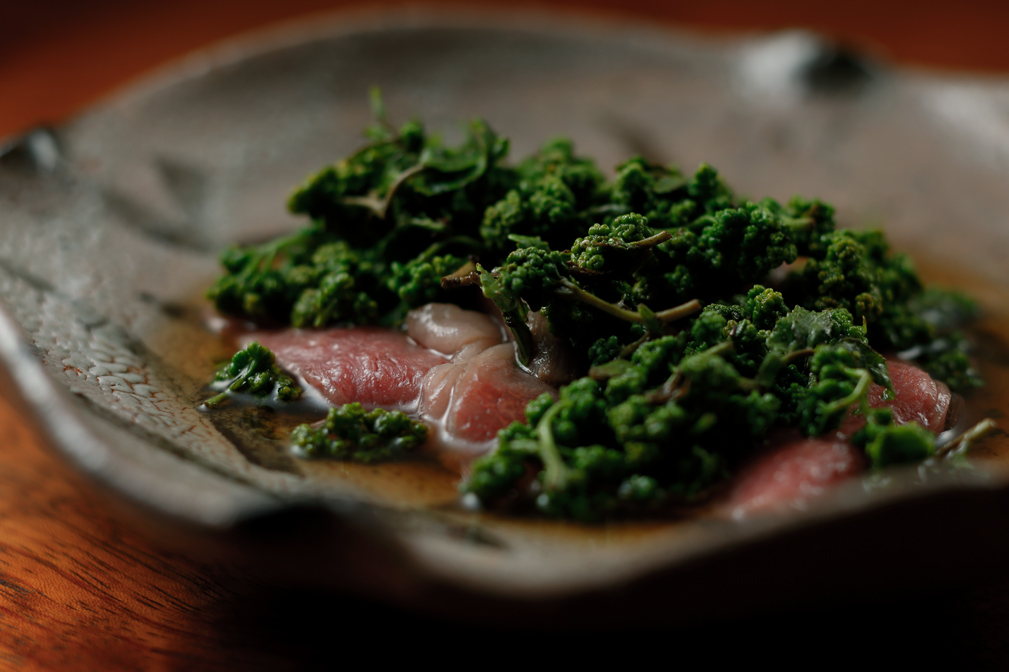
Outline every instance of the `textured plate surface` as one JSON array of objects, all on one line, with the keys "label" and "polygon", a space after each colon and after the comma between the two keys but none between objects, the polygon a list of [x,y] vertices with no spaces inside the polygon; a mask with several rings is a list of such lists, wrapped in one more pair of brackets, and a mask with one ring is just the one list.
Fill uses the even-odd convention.
[{"label": "textured plate surface", "polygon": [[[702,601],[705,566],[721,580],[746,557],[787,558],[776,565],[783,577],[816,555],[825,564],[844,562],[833,546],[879,544],[897,561],[957,542],[965,552],[990,552],[996,542],[958,521],[935,517],[935,509],[986,512],[973,522],[1002,525],[1005,505],[1004,436],[991,439],[976,470],[953,473],[895,472],[886,488],[855,481],[801,511],[743,522],[714,518],[674,523],[620,524],[592,529],[468,514],[453,507],[452,477],[433,470],[302,464],[285,454],[236,445],[229,430],[195,408],[211,362],[229,353],[204,326],[207,307],[200,294],[217,273],[216,253],[227,244],[261,240],[300,225],[283,210],[286,193],[308,173],[356,148],[369,117],[367,89],[378,84],[394,120],[416,115],[452,137],[458,121],[481,115],[512,142],[512,157],[522,157],[551,135],[564,133],[605,168],[636,152],[691,169],[703,160],[715,165],[740,193],[786,199],[796,192],[833,202],[846,225],[884,222],[895,245],[920,259],[927,279],[969,283],[987,309],[979,355],[991,385],[968,403],[979,412],[1002,408],[1009,382],[1003,335],[1009,332],[1009,189],[1009,83],[930,77],[861,64],[801,32],[737,41],[710,41],[633,26],[602,26],[544,18],[423,14],[337,22],[285,31],[195,57],[55,130],[40,130],[9,142],[0,158],[0,347],[18,383],[59,447],[86,470],[116,489],[175,517],[220,529],[297,504],[321,505],[336,515],[348,543],[362,534],[379,542],[371,552],[390,560],[371,589],[422,603],[408,585],[505,600],[593,594],[618,585],[663,585],[685,603]],[[925,575],[945,566],[932,557],[920,569]],[[874,580],[891,581],[899,572],[883,568]],[[307,582],[355,583],[311,574]],[[776,586],[752,572],[737,579]]]}]

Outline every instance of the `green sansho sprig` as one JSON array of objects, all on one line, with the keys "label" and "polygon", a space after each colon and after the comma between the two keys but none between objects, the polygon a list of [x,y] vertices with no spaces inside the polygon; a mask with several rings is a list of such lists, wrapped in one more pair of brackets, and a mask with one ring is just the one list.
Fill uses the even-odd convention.
[{"label": "green sansho sprig", "polygon": [[235,394],[245,394],[261,400],[270,399],[283,402],[295,401],[302,396],[302,388],[291,378],[282,372],[277,365],[274,353],[257,342],[252,342],[245,348],[237,352],[229,363],[222,367],[215,376],[213,386],[224,390],[203,402],[205,406],[212,408],[219,406],[227,401]]},{"label": "green sansho sprig", "polygon": [[[832,207],[816,199],[758,200],[737,197],[713,167],[703,164],[692,173],[635,156],[615,167],[611,180],[564,137],[551,140],[518,164],[507,163],[509,143],[481,120],[471,121],[459,146],[450,147],[415,120],[393,128],[377,104],[378,122],[367,130],[363,148],[312,176],[290,196],[289,209],[310,219],[310,225],[274,242],[230,250],[222,257],[225,273],[207,293],[221,312],[265,323],[317,328],[338,323],[399,325],[409,309],[436,300],[474,308],[481,297],[495,303],[515,338],[520,366],[534,359],[536,344],[527,325],[530,312],[539,311],[581,366],[571,383],[528,404],[525,421],[501,430],[498,450],[476,461],[462,489],[488,505],[523,498],[548,515],[588,520],[698,499],[734,470],[775,427],[798,427],[809,436],[833,431],[849,412],[863,412],[868,422],[855,441],[877,467],[928,456],[927,431],[917,426],[896,427],[886,413],[865,406],[871,383],[893,392],[882,352],[899,354],[957,390],[981,385],[960,327],[978,312],[973,302],[955,293],[924,288],[909,257],[892,251],[882,232],[837,229]],[[298,428],[293,439],[303,453],[360,460],[385,459],[421,439],[399,418],[348,406],[331,412],[324,429]]]},{"label": "green sansho sprig", "polygon": [[367,463],[389,460],[421,446],[427,440],[428,430],[423,423],[412,419],[401,411],[378,409],[367,411],[358,403],[352,403],[329,409],[326,419],[318,426],[303,424],[296,427],[291,436],[292,444],[300,455],[307,458],[327,457]]}]

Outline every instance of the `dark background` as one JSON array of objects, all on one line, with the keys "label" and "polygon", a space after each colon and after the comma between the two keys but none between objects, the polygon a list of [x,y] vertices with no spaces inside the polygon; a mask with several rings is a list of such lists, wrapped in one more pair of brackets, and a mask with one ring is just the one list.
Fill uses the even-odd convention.
[{"label": "dark background", "polygon": [[[408,3],[343,0],[183,0],[152,2],[121,0],[69,0],[29,1],[1,0],[0,15],[0,137],[40,121],[59,120],[125,82],[180,55],[241,32],[326,11],[401,6]],[[548,9],[628,18],[709,32],[754,32],[796,27],[811,28],[875,55],[898,63],[935,68],[997,72],[1009,70],[1009,3],[986,0],[939,2],[900,0],[848,0],[844,2],[713,0],[555,0],[551,2],[429,2],[424,5]]]},{"label": "dark background", "polygon": [[[229,561],[187,554],[149,534],[144,521],[54,457],[28,419],[12,386],[0,382],[0,669],[118,670],[123,669],[300,669],[358,665],[378,665],[393,659],[484,667],[496,662],[541,665],[560,657],[569,668],[594,662],[629,666],[678,666],[697,660],[705,667],[791,662],[817,668],[840,662],[854,665],[919,664],[1004,668],[1009,656],[1009,584],[971,577],[971,560],[965,558],[961,588],[937,592],[927,584],[916,593],[737,617],[673,630],[651,629],[586,632],[528,630],[518,622],[505,629],[466,622],[434,620],[346,596],[297,591],[265,584]],[[128,2],[121,0],[18,2],[0,0],[0,138],[46,122],[57,122],[151,70],[185,54],[236,34],[334,9],[355,11],[403,4],[314,0],[177,0],[173,2]],[[664,2],[644,0],[569,0],[556,2],[456,3],[448,6],[549,9],[652,22],[711,33],[755,32],[798,27],[811,28],[877,58],[915,67],[1005,75],[1009,70],[1009,3],[980,1],[949,3],[853,0],[845,3],[723,0]],[[864,563],[883,562],[868,551]]]}]

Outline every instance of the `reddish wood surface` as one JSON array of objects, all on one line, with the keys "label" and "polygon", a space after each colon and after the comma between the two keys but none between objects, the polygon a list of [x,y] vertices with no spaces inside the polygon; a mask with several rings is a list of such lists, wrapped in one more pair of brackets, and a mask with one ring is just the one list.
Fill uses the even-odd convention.
[{"label": "reddish wood surface", "polygon": [[[143,519],[86,480],[48,449],[18,407],[8,386],[0,400],[0,669],[35,670],[234,669],[308,669],[350,664],[358,650],[380,662],[399,651],[413,659],[457,657],[468,643],[495,647],[494,656],[529,660],[532,644],[558,643],[557,636],[528,633],[505,637],[511,648],[501,650],[502,636],[469,624],[434,622],[345,596],[292,591],[259,582],[234,562],[181,552],[149,530]],[[0,137],[41,122],[59,120],[165,61],[233,34],[329,8],[379,4],[325,0],[181,0],[159,3],[95,0],[88,2],[12,3],[0,2]],[[566,652],[585,647],[589,656],[631,645],[656,649],[668,661],[684,659],[691,651],[725,663],[725,657],[784,659],[797,648],[818,647],[825,659],[865,660],[877,642],[887,642],[899,662],[985,662],[1004,669],[1009,649],[1009,585],[986,585],[940,595],[922,594],[809,612],[768,615],[641,637],[630,632],[616,639],[591,633],[563,636]],[[970,2],[955,5],[857,0],[841,5],[780,0],[769,5],[735,0],[683,3],[636,0],[572,0],[555,4],[710,30],[757,30],[805,25],[904,63],[992,71],[1009,71],[1003,32],[1009,15],[1006,3]],[[374,649],[365,636],[378,630],[390,643]],[[439,642],[440,646],[403,644],[416,638]]]},{"label": "reddish wood surface", "polygon": [[140,669],[166,666],[196,655],[217,642],[207,637],[207,622],[215,617],[214,605],[232,593],[234,581],[220,569],[169,553],[151,542],[137,527],[140,520],[123,511],[43,446],[38,435],[6,398],[0,401],[0,585],[0,665],[18,669]]}]

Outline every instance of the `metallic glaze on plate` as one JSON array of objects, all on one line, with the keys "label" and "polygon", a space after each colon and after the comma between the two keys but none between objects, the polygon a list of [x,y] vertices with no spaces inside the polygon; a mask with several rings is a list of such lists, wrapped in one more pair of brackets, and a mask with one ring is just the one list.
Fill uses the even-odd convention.
[{"label": "metallic glaze on plate", "polygon": [[[54,130],[37,130],[0,149],[0,353],[55,444],[88,473],[153,509],[212,529],[227,530],[269,517],[321,507],[336,517],[312,570],[280,548],[270,566],[314,585],[347,586],[428,610],[452,612],[464,605],[604,604],[619,597],[676,603],[679,620],[703,613],[711,595],[732,588],[735,605],[771,603],[880,585],[902,586],[957,566],[941,549],[957,548],[957,557],[1009,557],[999,526],[1009,511],[1009,446],[1003,433],[982,445],[974,470],[906,470],[847,484],[803,509],[739,522],[708,514],[676,522],[619,523],[595,528],[466,512],[455,505],[452,475],[426,463],[373,466],[303,462],[290,457],[276,440],[249,440],[234,424],[196,410],[207,374],[230,351],[204,327],[202,291],[217,274],[216,252],[227,244],[261,240],[297,226],[282,206],[290,187],[319,166],[353,150],[369,117],[367,89],[379,84],[393,119],[416,115],[451,135],[458,120],[480,115],[513,141],[512,156],[523,156],[552,134],[565,133],[605,167],[637,152],[691,169],[702,160],[714,165],[745,194],[818,196],[836,205],[842,225],[885,224],[894,246],[915,256],[926,279],[970,288],[988,312],[979,329],[979,359],[989,385],[967,402],[976,416],[1006,409],[1009,396],[1009,276],[1003,263],[1009,248],[1009,82],[943,78],[859,63],[804,33],[714,41],[632,25],[600,25],[549,17],[423,13],[376,16],[275,33],[193,57]],[[810,589],[803,567],[850,568],[851,551],[870,545],[889,562]],[[328,572],[319,568],[341,566],[340,543],[367,546],[372,568]]]}]

